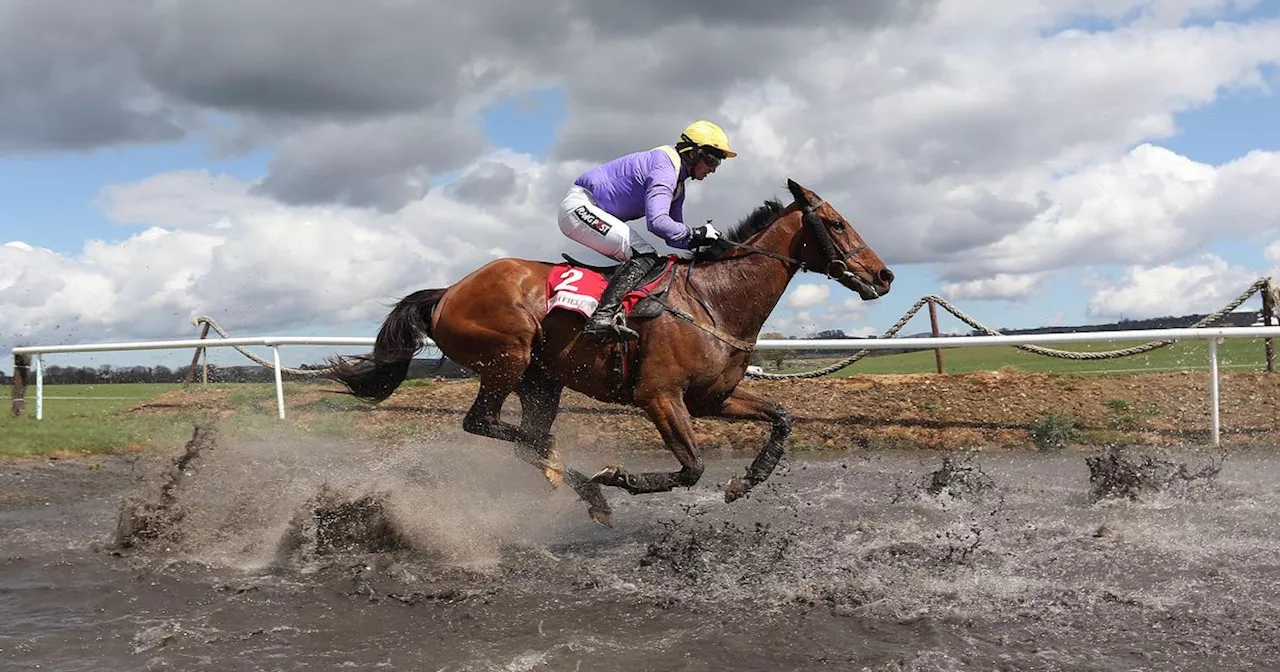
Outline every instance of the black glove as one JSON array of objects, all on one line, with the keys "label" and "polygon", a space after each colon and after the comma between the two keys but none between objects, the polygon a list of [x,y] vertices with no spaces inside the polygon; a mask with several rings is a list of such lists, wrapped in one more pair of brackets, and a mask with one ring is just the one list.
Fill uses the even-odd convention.
[{"label": "black glove", "polygon": [[691,249],[696,249],[708,246],[722,238],[722,234],[718,231],[709,223],[692,229],[692,235],[690,245]]},{"label": "black glove", "polygon": [[727,239],[721,238],[714,241],[708,246],[705,249],[707,255],[712,258],[718,258],[722,257],[728,253],[733,249],[733,245]]}]

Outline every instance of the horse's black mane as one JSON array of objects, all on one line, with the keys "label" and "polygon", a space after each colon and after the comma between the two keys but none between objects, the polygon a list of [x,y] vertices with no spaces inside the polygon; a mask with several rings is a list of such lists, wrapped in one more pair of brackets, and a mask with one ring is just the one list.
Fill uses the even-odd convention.
[{"label": "horse's black mane", "polygon": [[779,200],[771,198],[767,200],[735,225],[725,232],[725,237],[735,242],[744,242],[752,236],[758,233],[772,223],[786,207]]},{"label": "horse's black mane", "polygon": [[[734,242],[744,242],[770,225],[787,206],[775,198],[770,198],[736,224],[723,232],[724,238]],[[694,255],[696,261],[712,260],[725,252],[724,246],[714,245],[699,251]]]}]

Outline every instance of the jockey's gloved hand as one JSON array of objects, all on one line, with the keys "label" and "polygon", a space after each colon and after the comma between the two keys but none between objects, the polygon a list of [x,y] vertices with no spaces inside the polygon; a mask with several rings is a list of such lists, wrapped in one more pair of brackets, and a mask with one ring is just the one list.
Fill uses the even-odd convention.
[{"label": "jockey's gloved hand", "polygon": [[690,247],[695,249],[707,246],[722,238],[722,234],[709,223],[692,229],[692,235]]}]

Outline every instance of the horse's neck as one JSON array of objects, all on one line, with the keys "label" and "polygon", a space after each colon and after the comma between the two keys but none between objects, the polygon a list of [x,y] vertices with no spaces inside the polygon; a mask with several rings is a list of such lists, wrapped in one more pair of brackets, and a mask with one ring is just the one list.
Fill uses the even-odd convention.
[{"label": "horse's neck", "polygon": [[[765,255],[749,253],[694,269],[692,293],[705,299],[707,305],[713,312],[717,327],[746,340],[754,340],[786,290],[797,269],[795,265]],[[802,227],[798,216],[786,216],[787,220],[776,222],[750,241],[750,245],[792,258],[798,257]]]}]

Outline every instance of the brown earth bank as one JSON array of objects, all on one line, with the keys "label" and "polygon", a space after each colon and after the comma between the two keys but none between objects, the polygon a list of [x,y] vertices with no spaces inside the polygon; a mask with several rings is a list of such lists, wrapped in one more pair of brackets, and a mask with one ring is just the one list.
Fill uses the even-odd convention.
[{"label": "brown earth bank", "polygon": [[[792,450],[959,449],[1031,449],[1070,446],[1141,445],[1205,445],[1211,441],[1210,378],[1203,372],[1114,375],[1055,375],[1004,370],[969,374],[868,375],[839,379],[743,381],[743,388],[780,402],[793,418]],[[335,384],[298,385],[286,394],[287,413],[295,421],[318,413],[341,413],[351,429],[367,436],[398,440],[460,430],[462,416],[474,398],[478,383],[470,380],[401,387],[388,400],[375,405],[333,403],[341,388]],[[606,450],[664,450],[656,429],[639,409],[601,403],[567,390],[554,431],[561,446],[591,447]],[[1280,374],[1236,373],[1221,375],[1221,430],[1223,446],[1270,447],[1279,436]],[[694,420],[699,444],[704,451],[756,450],[768,435],[765,423],[699,418]],[[237,409],[215,391],[196,388],[173,392],[136,408],[135,412],[163,412],[177,408],[200,407],[210,411],[232,412]],[[503,412],[508,419],[518,420],[519,403],[513,394]],[[275,413],[273,400],[259,403],[261,412]]]}]

